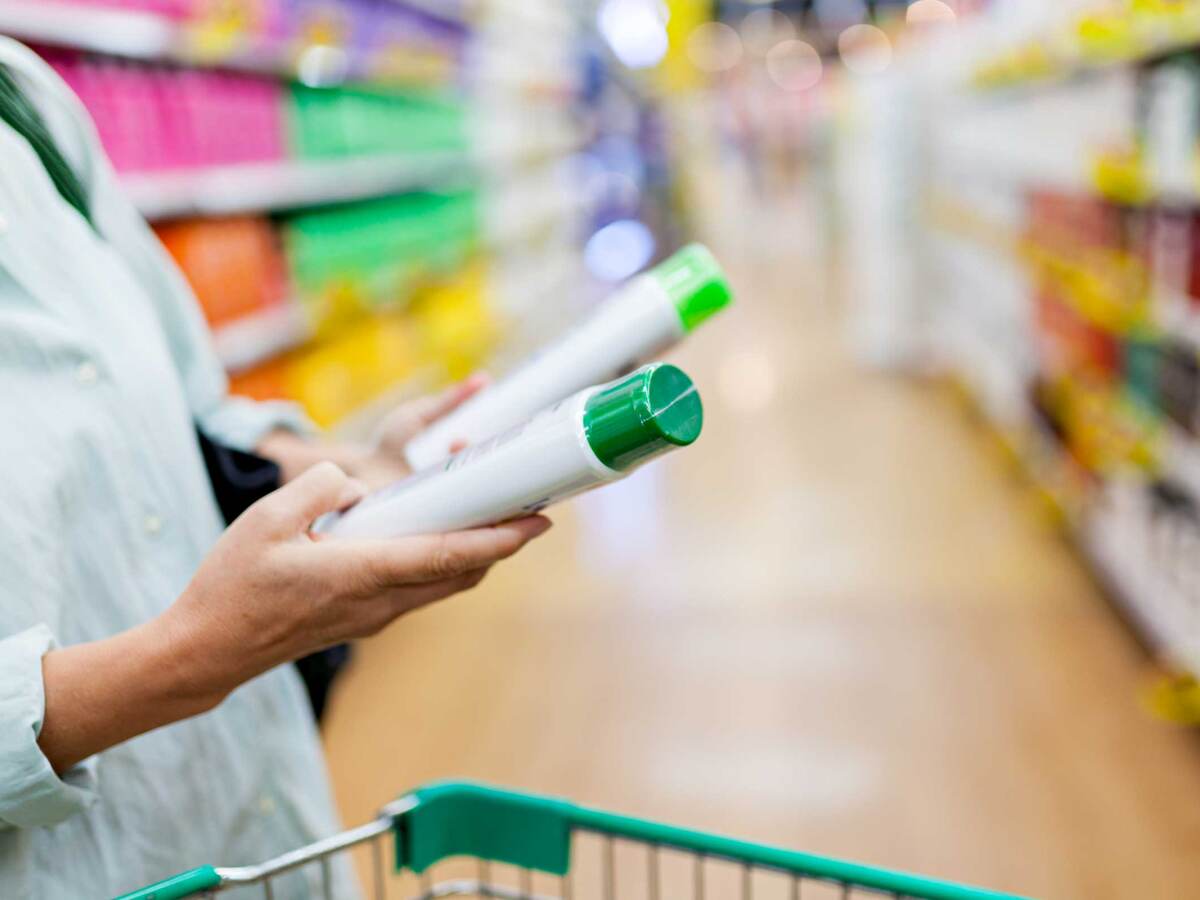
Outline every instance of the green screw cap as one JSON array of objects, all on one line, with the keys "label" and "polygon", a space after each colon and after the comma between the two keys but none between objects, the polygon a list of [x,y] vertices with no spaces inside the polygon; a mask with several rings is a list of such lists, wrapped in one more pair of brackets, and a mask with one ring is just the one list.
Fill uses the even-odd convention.
[{"label": "green screw cap", "polygon": [[610,468],[622,471],[681,446],[690,445],[700,436],[703,420],[703,409],[700,397],[691,379],[676,366],[660,363],[643,367],[625,378],[606,386],[590,398],[585,407],[583,420],[587,441],[599,460]]},{"label": "green screw cap", "polygon": [[732,290],[721,267],[709,250],[701,244],[692,244],[683,248],[651,270],[649,274],[657,280],[675,304],[685,331],[689,332],[732,302]]}]

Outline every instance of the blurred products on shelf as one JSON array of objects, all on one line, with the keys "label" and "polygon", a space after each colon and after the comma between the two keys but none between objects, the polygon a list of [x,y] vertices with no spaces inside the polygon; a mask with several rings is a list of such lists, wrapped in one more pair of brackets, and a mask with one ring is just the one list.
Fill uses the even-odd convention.
[{"label": "blurred products on shelf", "polygon": [[[584,310],[583,246],[592,219],[568,157],[586,147],[589,136],[602,147],[630,114],[640,122],[643,93],[609,74],[586,40],[587,20],[549,6],[523,11],[517,30],[510,10],[488,6],[467,17],[462,4],[368,0],[6,0],[0,3],[0,29],[36,46],[84,103],[110,158],[197,295],[236,392],[299,400],[321,425],[339,425],[377,397],[464,376],[499,352],[502,361],[522,356],[533,338],[557,329]],[[634,189],[623,213],[666,222]],[[578,89],[585,65],[598,79],[586,95]],[[610,121],[595,110],[612,108],[616,96],[625,115]],[[638,144],[631,144],[622,165],[640,167]],[[630,272],[651,262],[652,245]]]},{"label": "blurred products on shelf", "polygon": [[1012,21],[1028,25],[1015,34],[1001,35],[1000,51],[990,47],[975,64],[972,76],[975,86],[995,88],[1056,80],[1083,71],[1159,57],[1178,48],[1193,46],[1200,38],[1200,6],[1187,0],[1109,0],[1109,2],[1064,4],[1057,8],[1048,5],[1039,15],[1014,16]]},{"label": "blurred products on shelf", "polygon": [[323,426],[333,426],[400,384],[429,385],[452,378],[461,378],[478,368],[495,348],[504,331],[494,317],[479,267],[469,267],[443,283],[428,286],[416,295],[410,308],[362,318],[338,330],[335,335],[233,374],[230,385],[235,392],[258,399],[290,399],[302,403],[314,421]]},{"label": "blurred products on shelf", "polygon": [[289,290],[285,264],[277,233],[268,219],[254,217],[229,219],[196,220],[167,223],[156,227],[157,234],[193,287],[210,326],[217,327],[286,303]]},{"label": "blurred products on shelf", "polygon": [[[354,427],[355,412],[369,413],[373,401],[464,376],[484,364],[502,369],[588,311],[589,299],[649,265],[681,241],[658,83],[631,80],[621,63],[597,45],[590,17],[548,4],[515,11],[502,3],[480,5],[467,17],[463,3],[380,0],[1,0],[0,29],[35,45],[84,103],[112,162],[197,295],[235,390],[252,396],[295,399],[322,425]],[[676,17],[676,26],[704,19],[696,7]],[[678,64],[684,52],[673,39],[668,56]]]},{"label": "blurred products on shelf", "polygon": [[331,89],[294,85],[289,102],[290,145],[298,158],[315,158],[420,152],[465,150],[468,143],[465,105],[451,94],[404,92],[392,89],[362,87]]},{"label": "blurred products on shelf", "polygon": [[[113,54],[193,65],[218,66],[297,77],[307,84],[328,84],[351,80],[424,83],[452,81],[461,66],[465,45],[470,36],[461,5],[451,0],[418,4],[383,0],[9,0],[10,4],[26,7],[14,18],[13,35],[30,41],[76,45],[84,49],[106,51],[110,42]],[[78,20],[74,27],[62,19],[74,13]]]},{"label": "blurred products on shelf", "polygon": [[210,70],[190,70],[159,64],[126,61],[50,49],[44,55],[83,102],[96,123],[103,146],[119,172],[140,172],[276,161],[292,157],[301,159],[467,150],[466,113],[464,101],[450,93],[377,87],[314,88],[297,84],[290,87],[270,78]]},{"label": "blurred products on shelf", "polygon": [[284,112],[285,89],[275,80],[255,76],[216,71],[178,69],[171,67],[55,50],[42,52],[82,101],[95,122],[103,146],[118,172],[148,171],[280,160],[286,156],[288,143]]},{"label": "blurred products on shelf", "polygon": [[370,310],[392,307],[405,300],[422,280],[449,272],[460,266],[473,248],[477,232],[475,195],[467,192],[456,194],[414,193],[298,214],[285,220],[284,237],[299,297],[314,329],[321,333],[338,327],[340,323]]},{"label": "blurred products on shelf", "polygon": [[[856,173],[888,174],[881,190],[889,202],[873,236],[875,259],[900,259],[906,277],[873,282],[875,357],[946,372],[964,386],[1082,550],[1169,665],[1200,673],[1200,622],[1194,615],[1200,589],[1186,573],[1200,534],[1200,242],[1200,4],[1118,1],[1083,9],[1035,9],[1007,18],[998,12],[973,29],[941,38],[961,42],[953,59],[928,46],[897,58],[887,92],[865,80],[851,86],[863,118],[875,126]],[[916,121],[927,139],[909,139]]]}]

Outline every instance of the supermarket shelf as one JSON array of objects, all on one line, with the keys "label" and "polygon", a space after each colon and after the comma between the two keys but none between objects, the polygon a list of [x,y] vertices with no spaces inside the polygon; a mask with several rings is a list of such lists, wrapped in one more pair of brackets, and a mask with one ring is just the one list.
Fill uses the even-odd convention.
[{"label": "supermarket shelf", "polygon": [[1132,627],[1137,636],[1149,650],[1192,672],[1200,672],[1200,658],[1187,642],[1188,632],[1179,619],[1178,610],[1189,608],[1172,584],[1159,576],[1154,561],[1140,557],[1137,542],[1119,528],[1120,520],[1110,509],[1110,502],[1074,503],[1037,460],[1031,448],[1042,441],[1033,431],[1017,431],[989,417],[980,397],[960,379],[957,383],[966,389],[965,397],[983,416],[984,426],[1004,448],[1008,457],[1018,461],[1037,494],[1059,511],[1058,522],[1066,539],[1097,580],[1113,606]]},{"label": "supermarket shelf", "polygon": [[[294,46],[290,42],[249,37],[235,38],[217,37],[192,23],[180,22],[149,12],[73,4],[64,0],[0,0],[0,33],[28,42],[92,52],[138,60],[170,62],[192,66],[206,66],[284,77],[299,77],[308,84],[328,84],[340,82],[365,67],[362,60],[354,60],[340,47],[320,45]],[[463,3],[448,3],[443,6],[430,0],[401,4],[423,16],[458,27],[465,26]]]},{"label": "supermarket shelf", "polygon": [[214,350],[228,372],[244,370],[303,343],[312,335],[298,303],[286,302],[274,309],[249,315],[228,324],[217,327],[213,333]]},{"label": "supermarket shelf", "polygon": [[1130,550],[1104,512],[1094,512],[1082,525],[1071,533],[1072,543],[1106,591],[1109,598],[1132,625],[1135,633],[1152,651],[1193,672],[1200,671],[1200,663],[1182,638],[1188,632],[1171,612],[1186,605],[1171,586],[1161,579],[1152,577],[1154,566],[1148,561],[1131,556]]},{"label": "supermarket shelf", "polygon": [[456,188],[472,183],[480,166],[508,174],[515,168],[539,164],[577,151],[582,145],[579,141],[563,139],[530,142],[477,155],[465,153],[409,154],[321,160],[252,163],[187,170],[125,174],[121,179],[127,193],[141,213],[150,220],[288,210],[364,199],[416,190]]},{"label": "supermarket shelf", "polygon": [[292,209],[363,199],[425,188],[451,186],[464,180],[471,168],[466,154],[436,154],[424,156],[385,156],[335,160],[258,163],[156,173],[127,174],[121,178],[129,197],[146,218],[156,220],[194,216],[212,216]]},{"label": "supermarket shelf", "polygon": [[[1120,19],[1103,23],[1094,22],[1058,33],[1052,32],[1031,37],[994,55],[975,68],[971,78],[973,87],[986,91],[1013,89],[1019,90],[1053,85],[1118,67],[1143,64],[1200,44],[1200,15],[1192,11],[1186,15],[1132,15],[1127,13]],[[1082,30],[1100,30],[1097,25],[1101,28],[1115,28],[1112,34],[1083,39],[1078,32]]]},{"label": "supermarket shelf", "polygon": [[218,53],[215,48],[206,50],[198,39],[183,25],[160,15],[140,11],[76,5],[60,0],[0,0],[0,32],[25,41],[149,61],[169,61],[192,65],[219,65],[225,68],[263,73],[291,73],[296,70],[283,48],[258,42],[240,42],[238,48]]},{"label": "supermarket shelf", "polygon": [[[314,337],[298,301],[290,301],[268,311],[252,314],[216,328],[213,333],[214,348],[224,368],[231,372],[243,371],[303,345]],[[556,227],[569,227],[573,216],[581,214],[586,207],[579,202],[567,200],[554,204],[543,204],[542,208],[489,228],[484,246],[498,253],[503,253],[516,246],[521,246],[540,233],[544,233]],[[563,288],[563,284],[556,282],[552,290]]]},{"label": "supermarket shelf", "polygon": [[550,231],[572,227],[588,215],[593,205],[580,198],[568,196],[553,198],[530,204],[527,208],[509,216],[493,215],[483,226],[485,244],[494,251],[502,252],[511,248],[525,246]]},{"label": "supermarket shelf", "polygon": [[35,42],[144,59],[173,58],[182,52],[182,31],[177,24],[162,16],[146,12],[77,5],[50,0],[0,0],[0,33]]}]

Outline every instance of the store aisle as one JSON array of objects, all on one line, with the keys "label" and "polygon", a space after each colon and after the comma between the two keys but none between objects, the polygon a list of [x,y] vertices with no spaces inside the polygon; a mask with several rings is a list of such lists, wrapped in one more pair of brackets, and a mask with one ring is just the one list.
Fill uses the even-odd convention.
[{"label": "store aisle", "polygon": [[855,370],[843,350],[834,308],[816,280],[796,283],[797,260],[756,247],[758,235],[718,244],[740,292],[740,308],[696,337],[677,359],[695,375],[707,402],[706,434],[694,448],[556,514],[557,530],[473,594],[410,618],[360,648],[358,660],[334,702],[326,740],[343,816],[356,823],[404,788],[444,776],[484,779],[768,842],[1063,900],[1190,897],[1200,874],[1200,753],[1192,735],[1146,718],[1135,699],[1148,674],[1144,658],[1069,552],[1042,526],[980,432],[932,388]]}]

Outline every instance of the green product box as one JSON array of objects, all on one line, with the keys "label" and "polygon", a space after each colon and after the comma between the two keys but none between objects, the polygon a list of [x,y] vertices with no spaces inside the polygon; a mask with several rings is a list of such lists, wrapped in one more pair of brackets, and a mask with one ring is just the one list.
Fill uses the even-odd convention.
[{"label": "green product box", "polygon": [[303,160],[365,155],[450,152],[461,152],[467,148],[466,105],[461,98],[445,92],[419,91],[402,92],[364,87],[316,88],[294,84],[288,106],[288,117],[291,149],[294,156]]},{"label": "green product box", "polygon": [[478,197],[472,191],[453,193],[412,193],[297,214],[284,223],[284,240],[293,281],[313,324],[319,328],[329,320],[348,313],[394,306],[407,300],[414,286],[427,274],[449,271],[462,263],[478,239]]}]

